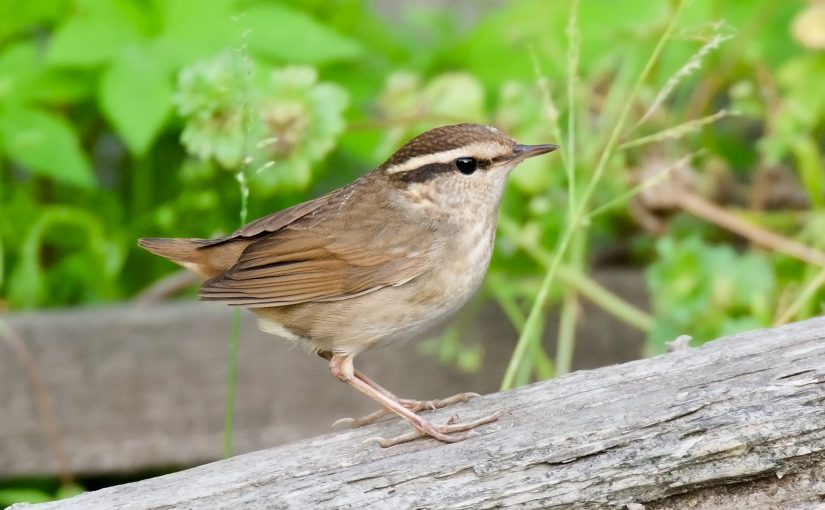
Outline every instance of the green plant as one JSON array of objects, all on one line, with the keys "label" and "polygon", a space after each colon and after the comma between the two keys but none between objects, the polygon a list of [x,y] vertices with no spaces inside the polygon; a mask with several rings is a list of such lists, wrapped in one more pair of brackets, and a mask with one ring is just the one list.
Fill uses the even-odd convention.
[{"label": "green plant", "polygon": [[[610,13],[591,2],[508,2],[468,26],[450,12],[413,8],[399,26],[382,19],[362,3],[221,1],[202,4],[186,0],[139,3],[126,0],[64,2],[53,0],[8,13],[0,37],[0,138],[2,189],[2,293],[9,307],[20,308],[123,299],[170,268],[134,250],[133,239],[145,234],[208,236],[234,229],[241,199],[231,184],[238,164],[242,137],[250,137],[249,183],[256,198],[248,204],[252,217],[339,185],[375,164],[408,136],[436,124],[461,121],[494,122],[521,140],[562,142],[566,150],[556,162],[533,161],[516,171],[504,201],[502,224],[508,225],[492,266],[488,293],[502,305],[526,315],[539,287],[534,275],[556,266],[542,302],[563,302],[563,332],[555,370],[568,371],[579,291],[570,289],[569,281],[587,281],[588,257],[621,238],[634,237],[645,249],[632,255],[641,263],[658,257],[645,233],[634,230],[624,206],[653,181],[632,184],[627,177],[653,153],[680,156],[704,148],[691,162],[709,189],[719,185],[705,169],[723,167],[747,189],[761,167],[788,166],[799,176],[800,188],[815,211],[823,208],[822,138],[825,96],[813,84],[823,75],[822,56],[805,30],[809,8],[763,0],[746,6],[698,0],[686,5],[632,99],[631,90],[672,11],[667,3],[641,2]],[[731,204],[750,220],[788,234],[810,230],[816,214],[794,215],[783,209],[754,211],[740,201]],[[785,294],[816,276],[788,260],[775,292]],[[620,315],[644,328],[647,320],[600,288],[586,297],[618,304]],[[623,108],[629,108],[628,121],[609,151],[610,136]],[[795,317],[815,313],[819,290],[810,290],[810,300]],[[240,128],[243,107],[255,112],[247,130]],[[705,229],[704,240],[720,241],[725,234]],[[685,234],[677,229],[667,234],[677,243]],[[723,118],[732,110],[743,114],[735,119]],[[575,278],[554,284],[562,273]],[[66,227],[80,236],[61,234]]]},{"label": "green plant", "polygon": [[[825,80],[825,60],[814,29],[818,7],[796,2],[639,1],[608,10],[597,0],[501,2],[468,22],[452,10],[406,5],[399,21],[381,17],[366,1],[166,0],[43,0],[14,6],[0,4],[0,303],[13,310],[127,299],[174,268],[137,251],[133,241],[144,235],[208,237],[236,229],[239,211],[253,218],[335,188],[376,165],[409,136],[437,124],[465,121],[494,123],[525,143],[558,142],[564,147],[557,157],[530,161],[515,171],[502,204],[501,231],[484,294],[498,303],[520,334],[505,387],[564,373],[571,369],[582,298],[649,334],[649,351],[658,352],[670,335],[687,333],[701,342],[742,328],[786,322],[822,313],[824,268],[774,252],[683,209],[653,210],[644,199],[680,188],[674,176],[685,170],[695,195],[714,202],[735,218],[823,252],[825,93],[816,84]],[[653,311],[640,310],[598,285],[591,276],[597,254],[620,251],[624,262],[647,270]],[[469,369],[480,365],[484,347],[467,339],[461,320],[440,340],[426,345],[445,360]],[[562,309],[555,353],[540,342],[549,306]],[[740,266],[762,276],[747,279]]]},{"label": "green plant", "polygon": [[49,483],[22,481],[13,486],[5,487],[0,486],[0,506],[7,507],[19,502],[38,503],[43,503],[73,497],[83,492],[83,488],[77,485],[60,486],[55,489]]}]

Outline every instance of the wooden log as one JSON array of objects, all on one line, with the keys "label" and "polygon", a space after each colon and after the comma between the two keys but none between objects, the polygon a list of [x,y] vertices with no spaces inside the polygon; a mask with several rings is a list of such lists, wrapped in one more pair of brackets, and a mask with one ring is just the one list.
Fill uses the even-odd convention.
[{"label": "wooden log", "polygon": [[481,436],[452,445],[423,440],[387,449],[364,443],[367,438],[405,433],[408,426],[397,418],[353,431],[334,433],[236,457],[157,478],[96,491],[55,503],[14,506],[15,510],[241,508],[367,508],[390,509],[423,508],[466,509],[509,508],[617,508],[642,509],[821,508],[825,498],[825,317],[776,328],[727,337],[697,349],[683,350],[652,358],[574,374],[503,393],[488,395],[455,407],[427,413],[435,421],[444,421],[452,412],[468,420],[498,408],[505,413],[498,422],[481,428]]},{"label": "wooden log", "polygon": [[[189,302],[173,302],[150,306],[121,305],[107,308],[26,313],[2,317],[27,347],[51,396],[69,469],[80,476],[194,465],[221,458],[228,339],[231,326],[231,310],[224,305]],[[242,317],[235,427],[235,452],[243,453],[322,434],[337,418],[365,414],[376,409],[373,402],[330,377],[324,361],[257,330],[254,317],[244,310]],[[497,390],[516,335],[495,305],[487,305],[464,332],[466,341],[477,341],[487,350],[482,371],[467,374],[440,362],[435,356],[421,354],[415,342],[363,354],[357,361],[359,368],[401,396],[416,398],[433,398],[463,391],[490,392]],[[0,479],[15,476],[57,474],[59,460],[46,434],[31,381],[13,349],[0,340],[0,399],[5,419],[0,420]],[[588,319],[580,328],[575,367],[587,368],[639,358],[643,336],[585,302]],[[640,273],[625,271],[600,272],[598,278],[605,286],[643,306],[645,297]],[[547,339],[549,349],[555,329],[550,327]]]}]

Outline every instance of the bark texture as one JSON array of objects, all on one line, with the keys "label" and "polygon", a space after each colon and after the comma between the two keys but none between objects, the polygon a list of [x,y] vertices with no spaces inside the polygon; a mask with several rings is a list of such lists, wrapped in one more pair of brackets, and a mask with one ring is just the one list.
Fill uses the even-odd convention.
[{"label": "bark texture", "polygon": [[451,408],[427,413],[434,421],[445,420],[452,412],[467,420],[499,408],[505,415],[496,423],[480,428],[482,436],[448,446],[428,439],[387,449],[362,444],[366,438],[406,433],[407,425],[394,418],[359,430],[334,433],[236,457],[165,476],[85,494],[60,502],[24,507],[28,510],[236,508],[380,508],[393,509],[418,508],[473,509],[502,508],[622,508],[639,509],[822,508],[825,501],[825,317],[782,327],[726,337],[698,349],[683,350],[652,358],[574,374],[503,393],[491,394]]}]

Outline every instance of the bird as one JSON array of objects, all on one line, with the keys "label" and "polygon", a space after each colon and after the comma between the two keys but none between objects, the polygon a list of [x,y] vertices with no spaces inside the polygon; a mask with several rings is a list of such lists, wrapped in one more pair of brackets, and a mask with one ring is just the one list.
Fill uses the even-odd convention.
[{"label": "bird", "polygon": [[470,122],[433,128],[409,140],[382,164],[351,183],[325,195],[257,219],[230,234],[212,239],[182,238],[141,238],[138,245],[197,274],[204,280],[199,289],[199,299],[244,307],[258,316],[258,328],[317,353],[329,362],[330,374],[379,403],[382,409],[361,419],[344,419],[353,426],[363,426],[391,412],[411,423],[413,431],[393,438],[374,438],[379,445],[389,447],[426,436],[449,444],[479,435],[474,429],[498,419],[498,412],[469,422],[433,424],[418,413],[423,410],[442,407],[477,396],[467,392],[440,400],[422,401],[400,399],[355,368],[352,360],[363,351],[402,342],[438,324],[462,307],[482,284],[493,252],[498,212],[508,175],[521,161],[559,149],[556,144],[522,145],[495,127]]}]

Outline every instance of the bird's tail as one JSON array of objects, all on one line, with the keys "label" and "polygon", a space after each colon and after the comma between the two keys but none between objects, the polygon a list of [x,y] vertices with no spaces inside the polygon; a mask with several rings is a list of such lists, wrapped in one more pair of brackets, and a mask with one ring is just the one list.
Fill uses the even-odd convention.
[{"label": "bird's tail", "polygon": [[209,246],[204,246],[202,239],[188,238],[143,238],[138,241],[139,246],[154,254],[158,255],[180,265],[204,278],[212,278],[225,271],[235,263],[246,244],[231,243]]}]

